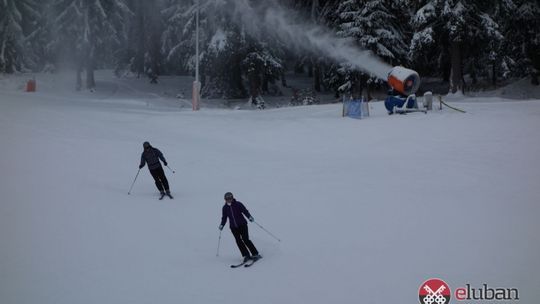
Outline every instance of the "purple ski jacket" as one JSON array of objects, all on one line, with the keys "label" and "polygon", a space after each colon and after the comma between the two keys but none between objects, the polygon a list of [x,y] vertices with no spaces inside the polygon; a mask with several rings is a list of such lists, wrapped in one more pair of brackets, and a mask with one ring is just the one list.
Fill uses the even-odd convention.
[{"label": "purple ski jacket", "polygon": [[222,211],[222,216],[221,225],[224,226],[229,218],[230,228],[237,228],[244,225],[248,225],[244,215],[249,218],[251,217],[250,213],[242,203],[233,199],[230,206],[228,204],[224,204]]}]

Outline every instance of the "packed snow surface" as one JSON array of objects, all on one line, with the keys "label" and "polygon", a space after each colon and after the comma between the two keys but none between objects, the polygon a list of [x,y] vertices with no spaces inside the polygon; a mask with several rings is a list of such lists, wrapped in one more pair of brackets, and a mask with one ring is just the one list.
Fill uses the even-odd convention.
[{"label": "packed snow surface", "polygon": [[[540,100],[510,100],[497,97],[449,98],[450,104],[468,111],[464,115],[446,108],[429,112],[387,116],[382,102],[371,103],[371,117],[360,120],[341,117],[341,104],[277,108],[266,110],[237,110],[205,104],[200,112],[192,112],[188,101],[150,92],[146,86],[113,79],[99,82],[97,92],[74,92],[52,76],[41,76],[36,94],[23,92],[22,78],[0,78],[0,136],[2,149],[0,164],[0,304],[204,303],[417,303],[420,284],[433,276],[444,280],[454,289],[470,283],[472,287],[519,288],[520,303],[534,303],[540,297],[539,280],[540,232]],[[217,254],[223,194],[229,190],[245,204],[259,224],[281,239],[281,243],[252,222],[249,226],[251,238],[264,258],[251,268],[231,269],[241,258],[228,227],[223,230],[220,248]],[[163,152],[174,173],[165,168],[175,198],[160,200],[147,168],[141,170],[130,196],[127,192],[137,173],[143,141],[148,141]],[[163,94],[167,81],[163,80],[155,88]]]}]

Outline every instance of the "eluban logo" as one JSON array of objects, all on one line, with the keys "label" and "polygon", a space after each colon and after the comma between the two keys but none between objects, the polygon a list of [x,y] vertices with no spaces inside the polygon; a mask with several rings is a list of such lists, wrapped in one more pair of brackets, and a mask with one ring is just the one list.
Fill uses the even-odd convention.
[{"label": "eluban logo", "polygon": [[[471,287],[471,284],[465,284],[465,287],[459,287],[454,289],[454,297],[459,304],[462,301],[495,301],[509,301],[507,300],[519,301],[519,292],[517,288],[493,288],[484,283],[480,288]],[[435,277],[424,282],[419,289],[419,298],[421,304],[449,304],[452,292],[448,284],[442,280]]]},{"label": "eluban logo", "polygon": [[419,293],[420,304],[448,304],[450,300],[451,296],[451,292],[450,288],[447,283],[440,279],[433,278],[426,281],[420,286]]},{"label": "eluban logo", "polygon": [[483,284],[482,288],[473,288],[470,284],[466,284],[466,288],[457,288],[455,291],[455,296],[457,300],[519,300],[519,294],[517,288],[490,288],[487,284]]}]

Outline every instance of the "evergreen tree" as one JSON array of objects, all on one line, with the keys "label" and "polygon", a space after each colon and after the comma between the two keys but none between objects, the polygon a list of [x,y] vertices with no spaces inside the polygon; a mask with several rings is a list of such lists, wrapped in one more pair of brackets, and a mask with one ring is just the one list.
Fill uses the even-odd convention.
[{"label": "evergreen tree", "polygon": [[164,61],[169,71],[176,73],[194,72],[195,68],[196,22],[196,10],[199,9],[199,22],[200,26],[199,37],[200,45],[203,50],[202,56],[205,56],[204,49],[209,42],[209,35],[212,35],[213,23],[209,22],[209,16],[213,16],[206,13],[214,10],[214,1],[200,0],[200,8],[197,8],[197,1],[185,1],[167,0],[162,11],[163,18],[165,21],[165,26],[163,34],[161,47],[164,53]]},{"label": "evergreen tree", "polygon": [[407,46],[402,26],[391,13],[390,8],[391,1],[370,0],[358,1],[352,0],[342,1],[338,8],[340,28],[338,35],[349,38],[354,38],[362,48],[370,50],[385,61],[394,65],[403,62],[406,56],[407,50]]},{"label": "evergreen tree", "polygon": [[247,50],[247,41],[245,35],[241,35],[240,29],[234,26],[231,23],[225,24],[220,27],[215,29],[205,47],[201,59],[201,68],[204,76],[202,94],[207,97],[228,98],[242,98],[248,96],[243,82],[241,65]]},{"label": "evergreen tree", "polygon": [[[383,60],[393,65],[400,64],[407,64],[406,60],[407,50],[407,36],[405,32],[405,28],[406,24],[402,24],[399,19],[392,14],[393,11],[400,11],[406,2],[367,0],[358,1],[352,0],[347,0],[338,4],[335,11],[334,16],[330,15],[337,30],[337,34],[341,37],[354,40],[359,47],[363,49],[369,50]],[[353,70],[346,66],[336,67],[335,72],[327,73],[326,79],[335,87],[341,79],[349,83],[346,87],[352,91],[352,95],[359,98],[364,88],[373,84],[380,84],[381,80],[374,76],[358,71]]]},{"label": "evergreen tree", "polygon": [[95,88],[94,70],[101,62],[112,62],[114,57],[119,55],[118,51],[126,40],[123,16],[130,11],[123,0],[97,0],[93,1],[75,0],[59,0],[54,3],[52,13],[54,17],[51,46],[60,56],[70,56],[77,68],[77,89],[82,89],[82,70],[86,69],[86,88],[91,89]]},{"label": "evergreen tree", "polygon": [[510,17],[511,23],[508,24],[505,34],[505,46],[508,50],[515,63],[513,70],[514,75],[519,77],[526,76],[530,76],[532,85],[539,85],[540,59],[540,5],[538,1],[530,0],[515,0],[515,9]]},{"label": "evergreen tree", "polygon": [[[199,40],[202,81],[202,94],[206,97],[233,98],[243,98],[249,95],[252,101],[261,100],[261,94],[269,91],[268,84],[278,79],[282,73],[281,60],[276,49],[277,42],[263,36],[259,28],[248,28],[239,20],[246,17],[241,15],[240,4],[249,5],[248,1],[243,4],[233,0],[220,1],[214,0],[200,0],[199,20],[200,26]],[[193,72],[195,65],[195,28],[196,24],[195,13],[197,9],[196,2],[183,3],[169,2],[163,11],[166,21],[166,29],[163,36],[162,47],[166,55],[166,62],[170,69],[179,72],[187,71]],[[245,82],[250,87],[247,91]]]},{"label": "evergreen tree", "polygon": [[490,80],[493,85],[496,85],[498,77],[506,77],[509,71],[507,67],[509,59],[503,46],[504,40],[503,34],[513,7],[512,0],[496,0],[494,1],[477,1],[478,9],[484,13],[479,14],[480,20],[481,37],[474,43],[478,46],[470,51],[471,55],[465,64],[466,68],[469,72],[474,85],[477,81],[477,76],[481,76]]},{"label": "evergreen tree", "polygon": [[[313,24],[325,23],[323,10],[331,4],[329,4],[322,0],[309,1],[303,0],[293,1],[292,8],[297,9],[294,17],[306,19]],[[318,54],[301,54],[297,59],[297,66],[296,68],[303,71],[305,65],[307,65],[308,76],[313,78],[313,90],[317,92],[321,91],[322,80],[325,66],[324,59]]]},{"label": "evergreen tree", "polygon": [[[489,56],[486,64],[482,63],[485,66],[491,66],[491,81],[493,85],[496,85],[498,77],[506,78],[511,75],[511,68],[515,62],[511,57],[512,50],[511,43],[511,37],[513,37],[512,28],[515,17],[516,4],[511,0],[497,0],[495,1],[481,1],[480,4],[498,26],[497,27],[490,36],[497,36],[489,44],[490,55]],[[500,33],[501,35],[496,34],[496,32]]]},{"label": "evergreen tree", "polygon": [[120,69],[124,69],[126,65],[129,70],[136,73],[138,77],[144,74],[151,78],[151,82],[157,82],[157,76],[163,73],[162,44],[161,39],[164,28],[162,20],[162,3],[159,1],[129,0],[128,5],[133,14],[129,14],[125,16],[127,32],[127,46],[123,49],[124,53],[121,60],[117,66]]},{"label": "evergreen tree", "polygon": [[443,22],[441,16],[442,4],[440,0],[424,0],[417,3],[414,14],[411,19],[411,24],[413,31],[413,35],[409,45],[409,50],[408,55],[412,64],[419,73],[423,75],[442,75],[445,80],[448,80],[449,73],[448,48],[448,41],[444,39],[443,30]]},{"label": "evergreen tree", "polygon": [[[418,8],[411,21],[414,32],[409,49],[409,57],[419,72],[428,75],[435,75],[442,72],[443,79],[450,81],[452,93],[464,88],[463,70],[465,66],[474,78],[480,66],[476,64],[491,54],[493,57],[498,48],[497,41],[500,37],[498,26],[490,16],[483,12],[475,2],[471,2],[448,0],[429,0],[420,2]],[[491,40],[492,45],[488,46]]]},{"label": "evergreen tree", "polygon": [[0,2],[0,72],[12,73],[18,71],[23,71],[29,68],[34,69],[38,68],[40,59],[39,54],[35,48],[36,32],[40,29],[42,18],[40,7],[34,0],[5,0]]}]

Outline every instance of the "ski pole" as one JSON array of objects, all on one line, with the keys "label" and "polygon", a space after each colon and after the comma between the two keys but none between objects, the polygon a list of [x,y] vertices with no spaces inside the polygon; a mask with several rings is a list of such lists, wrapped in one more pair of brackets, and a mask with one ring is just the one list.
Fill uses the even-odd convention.
[{"label": "ski pole", "polygon": [[167,168],[172,171],[173,174],[176,172],[167,165],[166,166]]},{"label": "ski pole", "polygon": [[216,257],[220,256],[219,255],[220,243],[221,239],[221,235],[222,231],[220,230],[218,242]]},{"label": "ski pole", "polygon": [[133,182],[131,186],[129,192],[128,190],[128,195],[130,195],[130,193],[138,176],[140,171],[140,169],[139,169]]},{"label": "ski pole", "polygon": [[258,223],[256,221],[252,221],[257,225],[263,230],[273,237],[274,238],[279,242],[281,242],[281,240],[274,235]]}]

